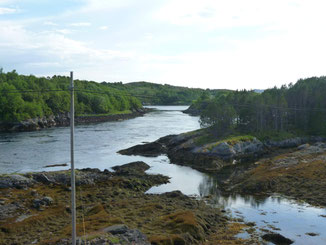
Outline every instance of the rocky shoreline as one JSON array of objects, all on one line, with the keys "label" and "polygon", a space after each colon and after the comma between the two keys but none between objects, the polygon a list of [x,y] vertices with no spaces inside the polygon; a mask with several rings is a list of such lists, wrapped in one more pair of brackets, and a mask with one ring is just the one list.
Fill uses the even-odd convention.
[{"label": "rocky shoreline", "polygon": [[[33,131],[40,130],[46,128],[70,126],[70,115],[67,111],[67,113],[62,113],[45,117],[29,119],[21,122],[14,122],[10,123],[0,122],[0,132],[14,132]],[[152,110],[145,108],[141,108],[128,113],[122,114],[118,114],[99,116],[94,115],[86,116],[75,116],[75,124],[82,124],[97,123],[109,121],[117,121],[131,119],[137,117],[142,116]]]},{"label": "rocky shoreline", "polygon": [[[237,238],[234,236],[248,226],[238,223],[225,215],[225,210],[209,207],[205,202],[183,195],[179,190],[162,194],[144,194],[152,186],[167,183],[169,178],[161,175],[151,175],[144,173],[149,167],[145,162],[134,162],[129,164],[114,167],[115,173],[107,170],[89,169],[77,170],[76,180],[77,188],[77,229],[78,239],[85,244],[151,244],[156,245],[171,244],[227,244],[252,244],[249,240]],[[70,244],[71,223],[70,204],[70,171],[65,171],[4,175],[0,175],[0,244]]]},{"label": "rocky shoreline", "polygon": [[210,173],[219,177],[221,189],[226,192],[233,192],[258,195],[263,194],[270,195],[274,193],[278,193],[304,201],[314,205],[326,206],[326,142],[326,138],[313,136],[309,137],[299,137],[277,141],[261,141],[254,137],[248,138],[244,138],[238,137],[237,140],[221,140],[216,142],[204,144],[198,143],[198,139],[203,132],[199,130],[193,132],[176,135],[171,135],[163,137],[154,142],[133,147],[119,151],[120,154],[133,155],[155,156],[166,154],[172,163],[188,166],[203,172]]}]

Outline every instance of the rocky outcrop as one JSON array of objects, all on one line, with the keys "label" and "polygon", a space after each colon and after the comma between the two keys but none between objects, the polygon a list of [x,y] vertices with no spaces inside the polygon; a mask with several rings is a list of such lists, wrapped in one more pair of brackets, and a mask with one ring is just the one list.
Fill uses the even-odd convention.
[{"label": "rocky outcrop", "polygon": [[[18,122],[0,122],[0,132],[13,132],[28,131],[32,131],[39,130],[45,128],[68,126],[70,125],[70,116],[69,112],[65,113],[60,113],[56,115],[51,115],[47,117],[41,117],[30,119],[24,121]],[[130,113],[101,116],[92,115],[88,116],[75,116],[75,124],[81,124],[96,123],[110,121],[116,121],[125,120],[137,117],[142,116],[150,110],[145,108],[138,108],[140,109],[134,110]]]},{"label": "rocky outcrop", "polygon": [[[80,185],[76,188],[77,230],[79,244],[90,244],[94,245],[111,244],[137,244],[141,245],[154,244],[160,245],[165,244],[201,244],[205,242],[215,243],[216,239],[210,236],[215,233],[234,241],[238,238],[231,236],[226,228],[228,219],[219,209],[207,205],[204,201],[189,197],[178,191],[162,194],[145,194],[147,190],[153,186],[167,183],[169,178],[164,176],[147,174],[148,165],[143,162],[134,162],[129,164],[114,167],[115,172],[88,169],[76,171]],[[23,176],[34,182],[33,186],[21,189],[12,187],[0,189],[0,244],[71,244],[71,210],[70,205],[71,197],[68,184],[70,175],[69,171],[58,171],[54,172],[31,173]]]},{"label": "rocky outcrop", "polygon": [[[131,229],[127,226],[123,224],[119,225],[115,225],[104,228],[97,236],[92,235],[83,237],[78,239],[77,244],[94,245],[121,245],[125,244],[144,245],[150,245],[146,236],[137,229]],[[71,239],[62,239],[56,244],[61,245],[71,245]]]},{"label": "rocky outcrop", "polygon": [[301,145],[288,151],[283,151],[282,154],[261,159],[255,163],[255,167],[243,174],[229,179],[228,191],[249,194],[265,193],[266,194],[277,193],[301,200],[313,205],[317,205],[326,206],[326,164],[326,143],[318,142],[317,143]]},{"label": "rocky outcrop", "polygon": [[278,149],[293,148],[309,142],[326,141],[326,138],[313,136],[311,137],[299,137],[278,141],[265,141],[263,142],[254,137],[241,139],[236,141],[221,141],[205,144],[198,144],[198,138],[201,134],[200,130],[189,133],[186,133],[178,135],[171,135],[161,138],[154,142],[141,145],[137,145],[133,147],[119,151],[120,154],[131,155],[156,156],[166,153],[172,162],[181,165],[186,165],[201,171],[210,172],[214,172],[219,171],[225,167],[241,162],[255,161],[261,157]]},{"label": "rocky outcrop", "polygon": [[34,180],[25,176],[17,174],[13,174],[11,175],[6,175],[0,176],[0,189],[3,188],[15,188],[20,189],[28,187],[33,185],[35,182]]},{"label": "rocky outcrop", "polygon": [[[86,185],[96,185],[97,182],[101,182],[106,181],[110,179],[115,176],[142,177],[144,180],[143,187],[150,186],[148,185],[163,183],[167,183],[169,178],[165,176],[161,175],[149,175],[144,172],[151,167],[143,162],[139,161],[140,162],[134,162],[127,164],[113,167],[116,172],[111,172],[107,170],[102,171],[98,169],[94,168],[87,168],[75,171],[76,176],[75,177],[77,186]],[[0,189],[10,188],[14,188],[19,189],[31,187],[34,185],[42,184],[49,185],[57,185],[70,186],[71,181],[70,170],[61,170],[63,171],[40,172],[21,174],[16,174],[0,175]],[[133,182],[127,183],[126,181],[126,186],[132,188],[138,184]]]}]

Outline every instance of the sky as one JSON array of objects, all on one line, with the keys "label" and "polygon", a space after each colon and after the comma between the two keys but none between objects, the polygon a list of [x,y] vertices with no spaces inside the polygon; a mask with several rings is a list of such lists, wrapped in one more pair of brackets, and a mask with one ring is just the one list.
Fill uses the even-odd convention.
[{"label": "sky", "polygon": [[0,66],[6,72],[14,70],[21,74],[41,76],[68,75],[70,71],[74,71],[74,78],[103,82],[123,82],[144,81],[181,86],[218,89],[263,89],[295,82],[301,78],[326,75],[326,1],[320,0],[151,0],[0,0]]}]

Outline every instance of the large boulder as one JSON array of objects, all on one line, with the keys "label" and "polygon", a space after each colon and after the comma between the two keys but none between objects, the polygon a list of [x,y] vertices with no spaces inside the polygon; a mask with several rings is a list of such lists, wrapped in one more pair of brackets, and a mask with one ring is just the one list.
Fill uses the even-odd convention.
[{"label": "large boulder", "polygon": [[236,153],[233,148],[234,147],[230,146],[227,142],[223,142],[219,144],[211,149],[210,152],[211,153],[215,154],[221,157],[222,158],[228,159],[232,158],[235,154]]},{"label": "large boulder", "polygon": [[138,162],[133,162],[126,164],[112,167],[112,169],[116,171],[117,174],[122,175],[138,174],[142,174],[151,167],[145,163],[145,162],[140,161],[136,161]]},{"label": "large boulder", "polygon": [[13,175],[6,175],[0,176],[0,188],[17,188],[19,189],[28,187],[33,185],[36,182],[32,179],[21,175],[15,174],[11,174]]}]

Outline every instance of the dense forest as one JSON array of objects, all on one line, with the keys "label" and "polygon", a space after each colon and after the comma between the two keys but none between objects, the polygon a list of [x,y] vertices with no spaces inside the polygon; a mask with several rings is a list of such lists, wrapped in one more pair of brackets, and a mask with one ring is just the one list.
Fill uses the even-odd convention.
[{"label": "dense forest", "polygon": [[164,85],[146,82],[134,82],[125,84],[119,83],[107,83],[103,82],[102,84],[104,84],[110,87],[118,89],[129,93],[135,96],[141,100],[143,104],[156,105],[188,105],[199,98],[204,91],[208,94],[214,96],[217,94],[224,92],[228,90],[213,90],[207,89],[205,90],[197,88],[191,88],[175,86],[164,84]]},{"label": "dense forest", "polygon": [[[70,108],[70,78],[65,76],[43,77],[39,78],[32,75],[27,76],[19,74],[15,71],[4,73],[0,68],[0,122],[13,122],[20,121],[31,118],[47,116],[62,113],[68,112]],[[116,113],[133,110],[142,107],[141,103],[138,99],[111,87],[94,82],[75,80],[75,110],[77,115],[86,114],[101,114]]]},{"label": "dense forest", "polygon": [[[94,114],[110,114],[130,111],[142,107],[142,104],[147,105],[188,105],[197,99],[205,91],[210,97],[225,92],[226,90],[207,90],[173,86],[144,82],[136,82],[125,84],[121,82],[108,83],[108,82],[97,83],[92,81],[75,80],[75,110],[77,115]],[[68,112],[70,107],[70,94],[69,90],[70,82],[69,77],[63,76],[43,77],[20,75],[15,71],[5,73],[0,68],[0,122],[16,122],[32,118],[58,114]]]},{"label": "dense forest", "polygon": [[264,90],[261,94],[254,91],[235,91],[211,98],[207,94],[203,94],[194,104],[202,108],[200,118],[202,127],[211,126],[213,131],[226,134],[234,131],[246,133],[251,132],[265,132],[269,131],[278,132],[294,132],[315,135],[326,135],[326,77],[314,77],[306,79],[301,79],[295,84],[284,85],[279,88],[275,88]]}]

